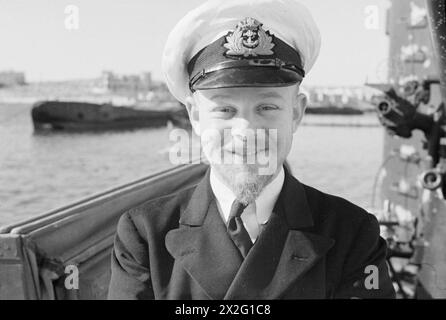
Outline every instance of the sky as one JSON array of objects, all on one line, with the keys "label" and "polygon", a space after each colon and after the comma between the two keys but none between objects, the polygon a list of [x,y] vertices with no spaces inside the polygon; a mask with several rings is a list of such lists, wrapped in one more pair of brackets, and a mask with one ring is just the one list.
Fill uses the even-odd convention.
[{"label": "sky", "polygon": [[[165,42],[170,31],[182,16],[205,1],[201,0],[28,0],[0,0],[0,70],[13,70],[26,72],[27,81],[43,81],[94,78],[99,77],[103,70],[110,70],[117,73],[128,74],[150,71],[156,80],[162,80],[161,57]],[[309,85],[338,86],[361,85],[367,82],[381,82],[385,80],[385,68],[388,52],[388,40],[385,34],[385,16],[390,0],[300,0],[312,13],[322,35],[322,45],[319,57],[314,67],[306,78],[305,83]],[[75,5],[78,10],[78,29],[69,18],[71,5]]]}]

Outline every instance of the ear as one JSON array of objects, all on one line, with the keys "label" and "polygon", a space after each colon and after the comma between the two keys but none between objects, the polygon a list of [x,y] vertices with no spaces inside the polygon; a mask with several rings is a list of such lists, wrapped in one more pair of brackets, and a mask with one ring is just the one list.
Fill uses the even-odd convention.
[{"label": "ear", "polygon": [[293,105],[293,133],[296,131],[299,125],[303,118],[307,105],[307,96],[304,94],[297,91],[296,93],[295,102]]},{"label": "ear", "polygon": [[185,103],[186,109],[188,113],[189,119],[191,123],[193,129],[195,133],[196,133],[199,137],[201,132],[200,128],[199,117],[199,110],[196,101],[192,95],[191,95],[186,98]]}]

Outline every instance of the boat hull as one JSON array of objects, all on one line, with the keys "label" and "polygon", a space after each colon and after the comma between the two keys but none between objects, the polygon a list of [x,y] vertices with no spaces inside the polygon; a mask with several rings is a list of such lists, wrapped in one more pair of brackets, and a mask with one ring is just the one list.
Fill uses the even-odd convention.
[{"label": "boat hull", "polygon": [[[184,118],[181,106],[177,106],[167,110],[142,110],[125,107],[114,106],[107,104],[98,104],[79,102],[57,101],[46,101],[37,103],[33,106],[31,114],[35,131],[50,130],[81,131],[102,130],[127,129],[150,127],[159,127],[166,126],[169,121],[183,123],[177,119]],[[185,123],[187,119],[183,119]]]}]

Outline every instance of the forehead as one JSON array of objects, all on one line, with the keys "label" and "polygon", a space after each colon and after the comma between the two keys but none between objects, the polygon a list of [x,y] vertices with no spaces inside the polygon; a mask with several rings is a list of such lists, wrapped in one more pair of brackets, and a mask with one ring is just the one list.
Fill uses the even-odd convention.
[{"label": "forehead", "polygon": [[266,100],[286,100],[292,97],[298,89],[297,84],[292,86],[280,87],[247,87],[227,88],[223,88],[203,90],[199,90],[194,93],[194,96],[201,100],[214,101],[218,101],[222,100],[226,101],[247,100],[251,101]]}]

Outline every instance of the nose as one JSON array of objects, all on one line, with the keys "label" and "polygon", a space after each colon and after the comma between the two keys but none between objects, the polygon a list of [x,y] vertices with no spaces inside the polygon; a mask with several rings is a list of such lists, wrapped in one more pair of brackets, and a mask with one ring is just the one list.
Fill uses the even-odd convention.
[{"label": "nose", "polygon": [[247,140],[248,136],[253,134],[253,132],[257,129],[258,125],[256,120],[254,116],[250,113],[249,112],[245,112],[238,117],[234,118],[234,122],[231,129],[231,134],[233,137],[237,137],[242,140]]},{"label": "nose", "polygon": [[252,123],[249,121],[245,119],[238,119],[231,129],[231,133],[232,137],[240,140],[244,142],[246,142],[247,141],[249,136],[253,134],[254,129]]}]

